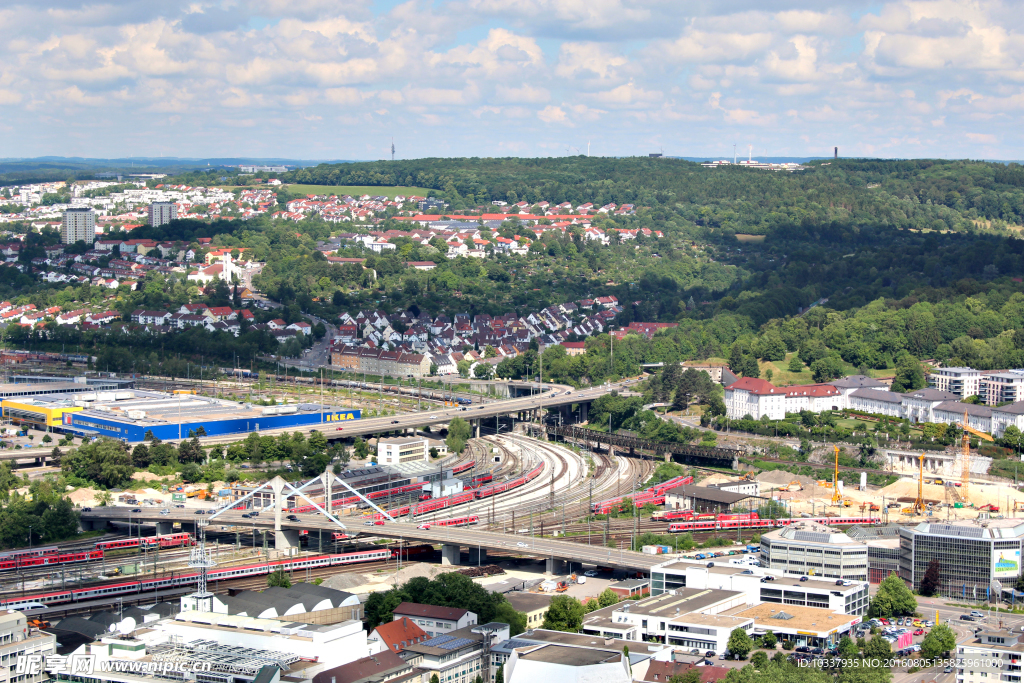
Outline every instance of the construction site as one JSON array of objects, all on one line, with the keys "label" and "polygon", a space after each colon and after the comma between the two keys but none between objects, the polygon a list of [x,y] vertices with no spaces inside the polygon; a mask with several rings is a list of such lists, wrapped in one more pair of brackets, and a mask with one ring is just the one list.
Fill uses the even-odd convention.
[{"label": "construction site", "polygon": [[883,522],[910,523],[928,520],[971,520],[981,518],[1024,518],[1024,493],[1013,486],[978,473],[977,456],[971,454],[969,440],[971,436],[991,442],[993,437],[961,424],[964,433],[955,458],[957,468],[955,477],[936,475],[936,461],[953,459],[950,454],[918,453],[916,472],[907,467],[896,469],[893,473],[902,475],[899,480],[885,487],[867,485],[863,474],[854,481],[850,481],[849,471],[841,472],[839,466],[839,447],[833,448],[833,480],[815,479],[782,471],[763,472],[756,477],[761,483],[762,495],[777,501],[786,507],[794,517],[845,516],[852,512],[864,515],[879,515]]}]

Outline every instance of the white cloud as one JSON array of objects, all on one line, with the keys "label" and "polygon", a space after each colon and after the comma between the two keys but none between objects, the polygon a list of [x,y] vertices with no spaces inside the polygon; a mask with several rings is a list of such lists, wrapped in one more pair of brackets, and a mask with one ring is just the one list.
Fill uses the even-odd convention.
[{"label": "white cloud", "polygon": [[797,155],[832,147],[838,128],[858,141],[844,146],[847,154],[968,155],[994,145],[1009,158],[1024,157],[1024,137],[1017,124],[1024,107],[1024,23],[1010,0],[882,0],[865,14],[861,3],[812,5],[803,0],[696,4],[667,0],[522,0],[512,9],[505,0],[407,0],[395,5],[366,0],[230,0],[171,0],[161,3],[54,0],[44,5],[12,0],[0,7],[0,105],[4,113],[5,153],[13,157],[60,153],[53,130],[70,131],[58,143],[72,153],[93,156],[157,153],[185,156],[240,155],[353,158],[393,135],[419,154],[543,153],[564,150],[563,127],[571,127],[609,154],[645,153],[637,146],[663,143],[668,154],[723,156],[729,131],[742,130],[756,145]]}]

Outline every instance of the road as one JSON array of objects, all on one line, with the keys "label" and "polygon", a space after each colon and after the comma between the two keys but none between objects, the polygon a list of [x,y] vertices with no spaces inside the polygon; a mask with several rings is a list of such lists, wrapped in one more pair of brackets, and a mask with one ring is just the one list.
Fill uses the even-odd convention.
[{"label": "road", "polygon": [[[500,550],[536,557],[557,559],[648,572],[653,565],[665,561],[665,556],[652,556],[626,550],[616,550],[599,546],[589,546],[559,540],[478,530],[470,528],[435,527],[431,529],[421,529],[410,523],[386,522],[381,524],[346,529],[350,533],[361,530],[373,536],[461,547]],[[155,509],[145,509],[138,513],[131,513],[128,507],[106,507],[81,512],[83,521],[98,521],[107,520],[133,523],[179,522],[195,523],[199,515],[175,508],[165,516]],[[228,509],[213,518],[213,524],[269,528],[274,526],[273,516],[267,512],[255,519],[242,518],[242,512]],[[313,531],[319,529],[334,531],[338,529],[334,523],[320,515],[302,515],[299,522],[282,519],[282,529]]]}]

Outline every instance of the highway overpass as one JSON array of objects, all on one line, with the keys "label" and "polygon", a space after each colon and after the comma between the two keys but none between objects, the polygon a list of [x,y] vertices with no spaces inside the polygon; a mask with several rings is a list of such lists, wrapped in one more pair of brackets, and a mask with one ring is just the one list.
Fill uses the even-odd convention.
[{"label": "highway overpass", "polygon": [[[361,532],[373,537],[381,537],[417,543],[441,544],[443,565],[457,565],[460,561],[460,548],[468,548],[471,564],[485,563],[487,551],[500,551],[541,558],[547,560],[547,572],[557,574],[563,571],[562,561],[576,562],[649,573],[651,566],[666,560],[664,556],[652,556],[626,550],[617,550],[601,546],[593,546],[552,539],[479,530],[471,527],[436,527],[421,530],[414,523],[392,522],[369,526],[363,525],[363,517],[356,517],[345,531],[350,536]],[[110,522],[153,525],[158,533],[170,533],[174,522],[181,522],[183,530],[193,531],[199,516],[191,509],[172,508],[167,516],[154,509],[146,509],[138,513],[131,513],[128,507],[99,507],[81,513],[83,529],[101,528]],[[299,530],[308,530],[312,536],[318,529],[330,533],[340,528],[322,515],[302,515],[299,522],[281,520],[281,530],[275,537],[277,549],[299,546]],[[242,511],[226,510],[210,524],[274,530],[275,522],[273,513],[269,511],[256,518],[242,518]],[[459,512],[453,511],[447,516],[457,516]]]}]

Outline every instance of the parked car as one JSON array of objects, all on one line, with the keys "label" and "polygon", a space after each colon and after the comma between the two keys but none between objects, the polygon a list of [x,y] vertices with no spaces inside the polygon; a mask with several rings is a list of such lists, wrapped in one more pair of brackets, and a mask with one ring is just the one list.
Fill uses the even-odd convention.
[{"label": "parked car", "polygon": [[584,573],[584,576],[589,577],[597,577],[599,573],[595,570],[589,570]]},{"label": "parked car", "polygon": [[946,666],[943,671],[945,673],[952,673],[953,671],[953,667],[951,666]]},{"label": "parked car", "polygon": [[926,634],[924,630],[920,628],[919,628],[913,632],[913,635],[917,636]]},{"label": "parked car", "polygon": [[965,614],[961,615],[960,615],[959,619],[963,621],[974,621],[974,617],[970,615]]},{"label": "parked car", "polygon": [[712,658],[715,656],[716,652],[712,650],[709,650],[705,652],[705,657]]}]

